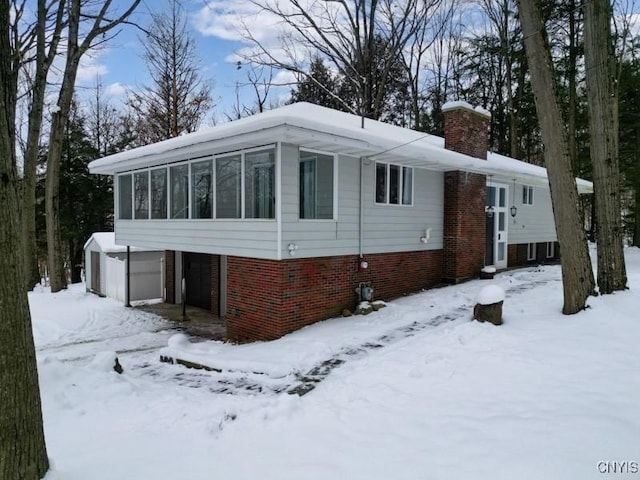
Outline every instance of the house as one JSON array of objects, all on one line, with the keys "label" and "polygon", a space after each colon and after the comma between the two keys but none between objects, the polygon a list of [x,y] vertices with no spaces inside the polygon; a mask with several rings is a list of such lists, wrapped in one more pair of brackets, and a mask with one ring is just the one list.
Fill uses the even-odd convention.
[{"label": "house", "polygon": [[[116,244],[114,232],[95,232],[87,241],[84,246],[85,262],[85,275],[86,291],[116,299],[127,304],[127,246]],[[164,282],[163,264],[164,260],[164,251],[154,249],[135,247],[129,247],[129,301],[136,301],[163,298]]]},{"label": "house", "polygon": [[[557,258],[558,254],[546,169],[487,152],[490,113],[463,102],[445,104],[445,139],[305,103],[294,104],[201,131],[102,158],[89,164],[91,173],[114,175],[117,243],[165,250],[166,302],[180,302],[183,280],[187,304],[200,306],[226,318],[228,337],[241,340],[274,339],[310,323],[341,314],[344,308],[353,308],[358,298],[356,290],[365,296],[372,288],[376,299],[388,299],[446,282],[458,282],[478,275],[485,264],[500,268]],[[580,192],[591,192],[591,183],[578,180]]]}]

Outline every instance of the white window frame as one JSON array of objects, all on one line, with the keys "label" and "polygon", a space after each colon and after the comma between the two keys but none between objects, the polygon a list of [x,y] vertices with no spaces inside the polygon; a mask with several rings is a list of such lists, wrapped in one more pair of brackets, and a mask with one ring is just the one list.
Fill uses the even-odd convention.
[{"label": "white window frame", "polygon": [[[149,218],[152,220],[166,220],[169,215],[169,210],[170,206],[169,201],[170,190],[169,179],[169,171],[168,166],[164,165],[159,167],[153,167],[149,169]],[[166,190],[165,201],[165,218],[153,218],[152,213],[153,208],[152,207],[152,177],[153,171],[164,170],[165,172],[165,186]]]},{"label": "white window frame", "polygon": [[[151,220],[160,221],[219,221],[223,222],[252,221],[261,221],[272,222],[277,220],[280,187],[278,183],[280,164],[280,148],[274,143],[241,150],[237,150],[193,158],[141,169],[117,173],[114,189],[114,209],[116,221],[143,220],[151,219],[151,172],[155,170],[166,169],[167,194],[166,199],[166,218]],[[274,218],[246,218],[245,206],[246,202],[245,193],[245,156],[251,152],[273,150],[274,160],[274,181],[273,190],[275,197]],[[223,158],[239,154],[241,167],[240,172],[240,186],[241,216],[237,218],[217,218],[216,213],[217,204],[216,199],[217,180],[216,163],[217,158]],[[211,162],[213,179],[212,218],[193,218],[193,198],[192,164],[207,161]],[[171,180],[171,168],[188,165],[187,175],[188,181],[187,202],[188,216],[184,218],[171,218],[173,196]],[[135,218],[135,173],[147,172],[148,178],[148,200],[149,206],[147,219]],[[129,175],[131,179],[131,219],[120,219],[120,192],[119,177]],[[334,156],[334,196],[333,219],[309,220],[314,221],[334,221],[337,217],[337,155],[305,148],[304,150],[313,153],[319,153]]]},{"label": "white window frame", "polygon": [[[297,178],[298,200],[298,220],[301,222],[333,222],[337,221],[338,215],[338,155],[330,152],[313,149],[311,148],[299,147],[298,151],[297,166]],[[332,218],[330,219],[301,218],[299,209],[300,201],[299,194],[300,196],[300,153],[304,151],[309,153],[329,156],[333,158],[333,211]]]},{"label": "white window frame", "polygon": [[[117,181],[113,182],[115,183],[114,191],[116,196],[115,207],[115,215],[116,221],[130,221],[134,220],[134,208],[133,179],[133,170],[128,172],[122,172],[117,174]],[[129,214],[131,218],[120,218],[121,211],[120,198],[120,178],[125,176],[129,176],[131,179],[131,190],[130,201],[131,205]]]},{"label": "white window frame", "polygon": [[552,258],[555,256],[555,242],[547,242],[546,247],[546,257],[547,259]]},{"label": "white window frame", "polygon": [[[277,208],[278,204],[278,183],[277,179],[278,167],[278,160],[279,154],[278,149],[274,143],[270,145],[266,145],[240,151],[242,158],[241,164],[242,168],[242,181],[241,186],[242,190],[241,194],[242,206],[242,220],[251,221],[271,222],[276,221]],[[245,184],[246,164],[245,160],[246,154],[258,151],[270,150],[268,149],[273,149],[274,155],[274,183],[273,187],[274,199],[274,218],[246,218],[245,206],[246,206]],[[241,219],[235,219],[236,221]]]},{"label": "white window frame", "polygon": [[[186,160],[178,162],[167,164],[168,195],[167,202],[168,202],[167,209],[167,220],[172,221],[186,221],[191,220],[192,209],[191,200],[191,191],[192,187],[191,182],[191,160]],[[187,203],[188,215],[184,218],[172,218],[172,211],[173,191],[170,172],[171,168],[186,165],[188,165],[187,177],[188,179]]]},{"label": "white window frame", "polygon": [[[215,209],[213,213],[213,219],[220,222],[237,221],[244,220],[244,156],[242,151],[235,151],[233,152],[226,152],[221,154],[215,155],[213,159],[214,171],[214,203]],[[217,162],[219,158],[226,158],[238,155],[239,156],[240,164],[240,216],[233,218],[217,218]]]},{"label": "white window frame", "polygon": [[[415,168],[413,167],[391,162],[374,161],[373,180],[374,187],[373,189],[374,201],[376,205],[398,207],[413,207],[414,203],[415,187]],[[399,203],[389,203],[390,189],[390,166],[392,165],[399,167]],[[386,165],[386,184],[385,201],[380,203],[377,199],[377,165]],[[401,203],[404,196],[404,189],[403,168],[407,168],[411,170],[411,202],[407,204]]]},{"label": "white window frame", "polygon": [[[215,165],[215,161],[214,157],[209,155],[189,160],[189,219],[196,221],[210,221],[215,219],[215,203],[216,187],[215,183],[216,179]],[[211,203],[212,213],[210,218],[193,218],[194,208],[195,206],[193,200],[194,191],[193,190],[193,170],[192,165],[196,163],[202,163],[208,161],[211,167],[211,177],[212,181],[211,192],[212,196]]]},{"label": "white window frame", "polygon": [[527,246],[527,261],[532,261],[536,259],[536,243],[528,243]]},{"label": "white window frame", "polygon": [[523,190],[522,201],[523,205],[533,206],[534,204],[534,187],[530,185],[523,185]]},{"label": "white window frame", "polygon": [[[140,170],[134,171],[132,176],[133,182],[132,186],[133,202],[133,220],[146,220],[150,219],[151,211],[151,202],[150,191],[151,193],[150,184],[150,173],[149,169]],[[135,181],[136,175],[141,173],[146,173],[147,181],[147,194],[147,216],[138,218],[135,217],[136,213],[136,194]]]}]

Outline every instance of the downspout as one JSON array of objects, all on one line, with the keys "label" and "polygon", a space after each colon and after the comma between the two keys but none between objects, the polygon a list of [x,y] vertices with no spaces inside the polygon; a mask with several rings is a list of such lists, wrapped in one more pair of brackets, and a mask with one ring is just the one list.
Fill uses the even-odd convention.
[{"label": "downspout", "polygon": [[359,217],[359,258],[362,259],[363,257],[364,225],[364,167],[365,157],[360,157],[360,194]]},{"label": "downspout", "polygon": [[131,307],[130,300],[130,247],[131,246],[127,245],[126,250],[126,274],[125,297],[125,307]]}]

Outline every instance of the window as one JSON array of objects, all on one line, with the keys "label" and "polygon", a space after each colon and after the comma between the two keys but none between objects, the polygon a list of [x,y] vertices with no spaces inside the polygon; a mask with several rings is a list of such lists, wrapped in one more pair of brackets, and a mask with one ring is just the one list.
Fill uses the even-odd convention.
[{"label": "window", "polygon": [[138,172],[134,174],[134,219],[149,219],[149,174],[148,170],[143,172]]},{"label": "window", "polygon": [[119,219],[132,219],[132,175],[130,174],[118,176],[119,209]]},{"label": "window", "polygon": [[549,258],[554,258],[555,254],[555,242],[547,242],[546,249],[546,257]]},{"label": "window", "polygon": [[170,168],[171,200],[171,219],[182,219],[189,218],[189,165],[188,164],[176,166]]},{"label": "window", "polygon": [[[163,167],[157,167],[131,173],[118,175],[118,219],[275,219],[275,147],[264,147],[260,149],[230,153],[208,160],[199,159]],[[306,152],[303,161],[311,161],[304,174],[309,183],[313,178],[313,199],[311,193],[305,194],[305,208],[311,218],[333,218],[334,202],[334,171],[333,156]]]},{"label": "window", "polygon": [[258,151],[245,153],[245,218],[251,218],[270,219],[275,218],[275,166],[274,149]]},{"label": "window", "polygon": [[377,162],[375,171],[376,173],[376,194],[375,192],[376,203],[395,205],[412,205],[413,187],[413,167],[404,167],[399,165]]},{"label": "window", "polygon": [[166,168],[161,169],[151,170],[150,174],[151,190],[151,219],[167,219],[167,172]]},{"label": "window", "polygon": [[301,219],[334,219],[334,157],[331,155],[300,151],[299,176],[299,192],[300,210],[299,214]]},{"label": "window", "polygon": [[533,205],[533,193],[534,191],[532,186],[523,185],[523,193],[522,200],[524,205]]},{"label": "window", "polygon": [[534,243],[528,243],[527,246],[527,261],[532,261],[536,259],[536,244]]},{"label": "window", "polygon": [[194,163],[191,165],[192,185],[192,203],[193,209],[192,218],[201,219],[211,219],[213,212],[212,204],[213,194],[213,171],[211,160]]},{"label": "window", "polygon": [[216,158],[215,162],[216,168],[216,218],[241,218],[241,155],[232,155],[232,156]]}]

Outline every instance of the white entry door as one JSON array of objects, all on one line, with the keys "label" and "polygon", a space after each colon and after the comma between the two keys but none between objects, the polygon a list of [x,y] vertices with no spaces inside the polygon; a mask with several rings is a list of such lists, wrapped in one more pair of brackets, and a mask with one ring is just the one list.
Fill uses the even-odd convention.
[{"label": "white entry door", "polygon": [[486,215],[487,213],[486,245],[485,264],[494,266],[499,269],[507,267],[507,231],[508,227],[507,216],[508,185],[493,184],[487,187]]}]

